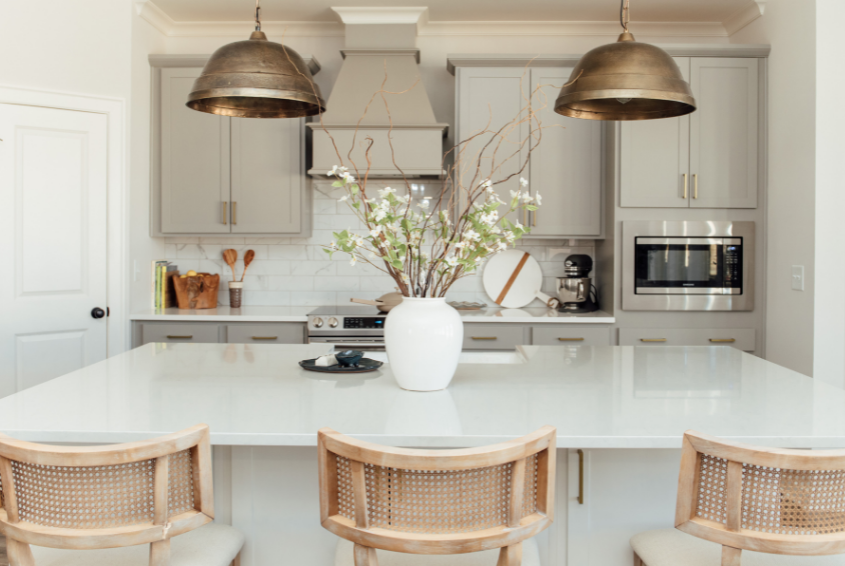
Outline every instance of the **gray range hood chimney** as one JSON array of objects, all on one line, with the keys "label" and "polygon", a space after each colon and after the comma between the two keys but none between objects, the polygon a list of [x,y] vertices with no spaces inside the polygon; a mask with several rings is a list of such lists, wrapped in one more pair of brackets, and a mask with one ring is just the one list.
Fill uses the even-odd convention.
[{"label": "gray range hood chimney", "polygon": [[[380,96],[375,97],[359,127],[352,158],[362,175],[368,164],[364,155],[365,138],[371,137],[374,142],[369,155],[372,163],[370,178],[400,177],[401,173],[394,166],[388,139],[391,117],[393,124],[391,135],[397,163],[408,177],[442,175],[443,140],[449,125],[437,122],[419,72],[420,55],[416,45],[417,23],[427,8],[334,8],[346,26],[345,48],[342,52],[344,62],[327,103],[327,110],[323,117],[323,124],[334,138],[345,163],[351,169],[347,154],[352,146],[355,129],[374,93],[380,90],[387,73],[387,82],[383,89],[393,92],[408,91],[401,94],[385,94],[390,114]],[[308,174],[322,177],[339,161],[332,143],[316,116],[308,125],[313,131],[313,165]]]}]

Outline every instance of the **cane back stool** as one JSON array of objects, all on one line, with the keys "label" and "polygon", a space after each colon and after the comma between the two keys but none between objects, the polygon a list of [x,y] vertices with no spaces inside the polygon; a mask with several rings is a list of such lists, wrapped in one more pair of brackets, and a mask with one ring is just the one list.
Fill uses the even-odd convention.
[{"label": "cane back stool", "polygon": [[329,429],[319,430],[320,505],[322,526],[342,538],[337,545],[335,564],[339,566],[421,566],[458,565],[538,566],[539,558],[536,542],[531,538],[549,526],[554,516],[555,428],[548,426],[517,440],[478,449],[426,450],[392,448],[356,440]]},{"label": "cane back stool", "polygon": [[97,447],[64,447],[23,442],[0,434],[0,529],[7,538],[7,552],[11,566],[235,566],[245,538],[236,528],[211,522],[214,516],[209,427],[198,425],[177,433],[146,441]]},{"label": "cane back stool", "polygon": [[684,435],[674,529],[655,530],[638,534],[631,539],[635,566],[845,566],[845,450],[810,451],[761,448],[722,440],[700,433],[689,431]]}]

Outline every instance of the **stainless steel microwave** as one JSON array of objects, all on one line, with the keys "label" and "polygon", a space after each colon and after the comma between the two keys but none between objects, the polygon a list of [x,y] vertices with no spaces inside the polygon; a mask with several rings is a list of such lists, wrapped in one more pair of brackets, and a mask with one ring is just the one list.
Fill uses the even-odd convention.
[{"label": "stainless steel microwave", "polygon": [[754,247],[755,222],[711,222],[705,221],[683,222],[623,221],[623,280],[622,309],[629,310],[753,311]]}]

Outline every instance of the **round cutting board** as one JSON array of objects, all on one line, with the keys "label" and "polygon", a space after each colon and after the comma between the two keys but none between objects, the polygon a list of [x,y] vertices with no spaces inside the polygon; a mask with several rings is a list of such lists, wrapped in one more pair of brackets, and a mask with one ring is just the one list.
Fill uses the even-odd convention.
[{"label": "round cutting board", "polygon": [[544,301],[551,299],[540,292],[543,276],[539,263],[528,253],[517,249],[511,249],[498,254],[488,260],[482,278],[485,291],[490,298],[497,304],[506,308],[519,308],[527,306],[538,296],[545,297]]}]

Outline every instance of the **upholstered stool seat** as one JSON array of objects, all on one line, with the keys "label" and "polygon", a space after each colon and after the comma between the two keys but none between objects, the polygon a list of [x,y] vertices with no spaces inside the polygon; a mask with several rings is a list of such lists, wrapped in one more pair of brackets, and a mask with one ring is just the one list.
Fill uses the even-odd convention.
[{"label": "upholstered stool seat", "polygon": [[[171,538],[170,566],[228,566],[232,563],[244,544],[244,536],[239,530],[227,525],[211,523],[193,531]],[[68,550],[31,546],[36,566],[147,566],[149,562],[150,548],[148,544],[127,547],[93,550]]]},{"label": "upholstered stool seat", "polygon": [[[631,538],[631,546],[646,566],[720,566],[721,562],[722,545],[692,536],[676,529],[663,529],[640,533]],[[781,555],[744,551],[741,557],[741,566],[845,566],[845,555],[813,556],[797,556]]]},{"label": "upholstered stool seat", "polygon": [[[496,566],[499,556],[499,548],[480,552],[451,555],[418,555],[378,550],[377,554],[379,566]],[[335,566],[354,566],[353,542],[341,538],[336,546]],[[540,566],[539,551],[534,538],[523,541],[522,566]]]}]

